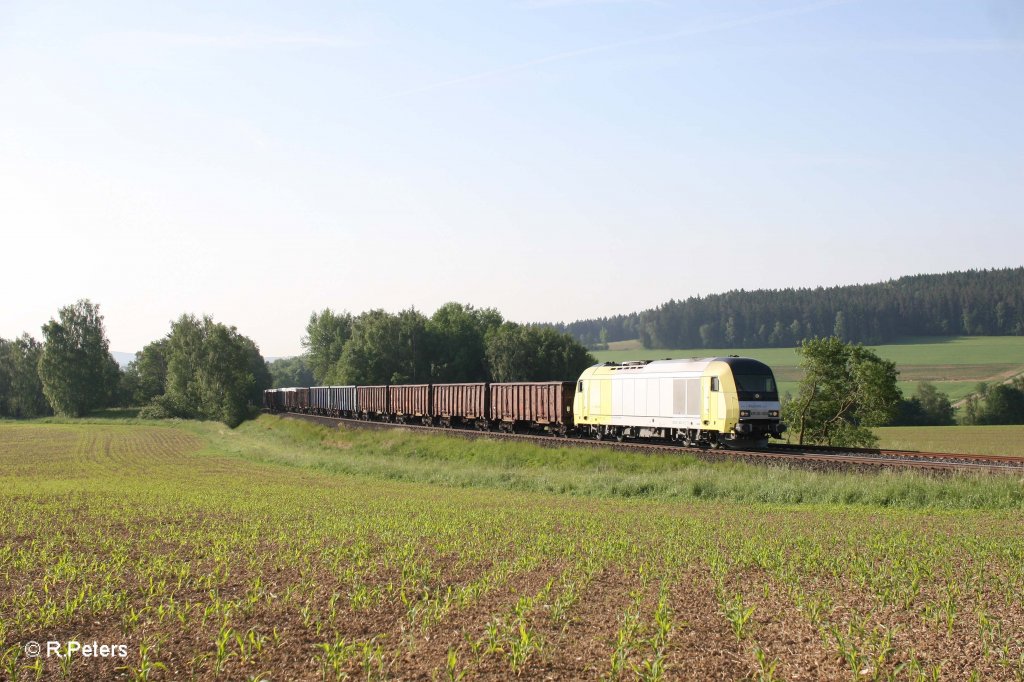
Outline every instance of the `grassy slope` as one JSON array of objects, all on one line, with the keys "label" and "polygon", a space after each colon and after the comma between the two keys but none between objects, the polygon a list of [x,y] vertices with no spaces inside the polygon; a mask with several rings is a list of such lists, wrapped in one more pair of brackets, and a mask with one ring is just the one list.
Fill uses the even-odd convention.
[{"label": "grassy slope", "polygon": [[549,448],[501,441],[471,440],[442,435],[425,435],[411,432],[329,429],[300,421],[264,416],[233,431],[221,430],[211,435],[216,451],[251,461],[382,479],[427,483],[464,488],[470,487],[551,493],[581,497],[607,497],[687,500],[719,500],[744,503],[820,504],[952,508],[1024,508],[1024,485],[1010,477],[959,476],[938,478],[910,472],[873,474],[821,473],[777,467],[765,468],[736,462],[708,463],[683,455],[638,455],[587,448]]},{"label": "grassy slope", "polygon": [[[190,433],[207,443],[206,454],[233,457],[257,464],[300,469],[371,479],[423,483],[459,488],[480,488],[598,498],[630,498],[656,500],[709,500],[742,503],[814,504],[920,508],[1024,509],[1024,483],[1014,478],[966,475],[936,477],[911,471],[862,474],[816,472],[729,462],[708,463],[682,454],[644,455],[576,447],[558,448],[488,440],[469,440],[449,435],[428,435],[402,430],[331,429],[299,420],[264,415],[233,430],[211,422],[178,422],[170,432]],[[88,422],[51,419],[32,423],[0,423],[0,441],[21,429],[39,429],[49,422],[86,430]],[[158,421],[95,419],[93,425],[122,427],[162,425]],[[920,446],[911,449],[950,449]]]},{"label": "grassy slope", "polygon": [[[930,337],[908,339],[904,342],[871,347],[883,357],[894,361],[899,365],[976,365],[1007,364],[1024,366],[1024,337]],[[600,361],[619,361],[629,359],[659,359],[669,357],[708,357],[722,355],[737,355],[757,358],[772,366],[788,367],[797,365],[797,358],[794,348],[734,348],[730,349],[647,349],[596,351],[592,354]]]}]

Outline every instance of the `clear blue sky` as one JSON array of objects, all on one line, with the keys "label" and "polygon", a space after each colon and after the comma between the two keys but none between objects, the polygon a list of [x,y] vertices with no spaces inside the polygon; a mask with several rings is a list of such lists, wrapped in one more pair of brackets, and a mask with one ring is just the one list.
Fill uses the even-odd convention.
[{"label": "clear blue sky", "polygon": [[678,1],[505,0],[490,2],[0,2],[0,224],[6,292],[0,312],[0,337],[33,333],[63,305],[85,296],[102,305],[113,350],[133,351],[168,332],[170,320],[184,312],[209,313],[255,339],[267,356],[296,354],[309,312],[328,306],[352,311],[415,306],[428,314],[448,299],[494,307],[518,321],[560,320],[628,312],[677,298],[731,289],[864,283],[919,272],[1021,265],[1024,251],[1024,3],[1018,0]]}]

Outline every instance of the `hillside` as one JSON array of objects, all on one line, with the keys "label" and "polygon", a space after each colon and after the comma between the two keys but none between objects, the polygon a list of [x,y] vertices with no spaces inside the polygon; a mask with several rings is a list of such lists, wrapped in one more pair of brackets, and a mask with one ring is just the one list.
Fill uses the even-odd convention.
[{"label": "hillside", "polygon": [[791,347],[801,339],[836,334],[849,341],[876,344],[891,343],[906,337],[991,336],[1024,335],[1024,267],[917,275],[879,283],[831,287],[749,291],[737,290],[679,301],[671,300],[655,308],[613,317],[583,320],[550,326],[569,333],[588,346],[639,338],[644,348],[694,348]]}]

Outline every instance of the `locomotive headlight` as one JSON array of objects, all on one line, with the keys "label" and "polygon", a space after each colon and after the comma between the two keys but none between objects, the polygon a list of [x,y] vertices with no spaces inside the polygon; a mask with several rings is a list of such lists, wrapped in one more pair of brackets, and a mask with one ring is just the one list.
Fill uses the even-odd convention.
[{"label": "locomotive headlight", "polygon": [[751,415],[750,414],[749,410],[741,410],[740,413],[740,417],[748,417]]},{"label": "locomotive headlight", "polygon": [[778,417],[779,415],[779,411],[777,410],[770,410],[769,412],[769,416],[772,417]]}]

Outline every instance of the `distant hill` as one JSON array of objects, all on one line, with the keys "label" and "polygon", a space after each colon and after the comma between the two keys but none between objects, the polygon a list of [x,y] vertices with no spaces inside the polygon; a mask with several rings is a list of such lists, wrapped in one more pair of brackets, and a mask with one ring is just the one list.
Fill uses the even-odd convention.
[{"label": "distant hill", "polygon": [[735,290],[720,294],[669,301],[653,309],[609,317],[548,325],[571,334],[587,346],[602,347],[608,343],[638,339],[645,348],[697,348],[784,347],[793,345],[806,338],[836,334],[849,341],[876,344],[890,343],[906,337],[965,335],[1024,335],[1024,267],[908,276],[880,283],[846,286],[753,291]]}]

